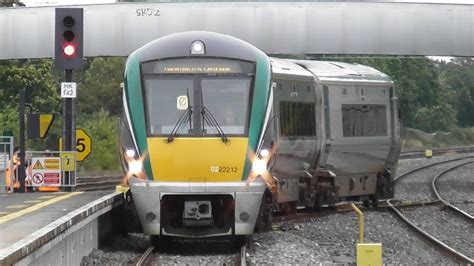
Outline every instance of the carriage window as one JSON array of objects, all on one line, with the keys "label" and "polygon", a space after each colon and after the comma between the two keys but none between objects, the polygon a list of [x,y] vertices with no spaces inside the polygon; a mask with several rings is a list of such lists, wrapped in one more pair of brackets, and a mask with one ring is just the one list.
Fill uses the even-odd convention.
[{"label": "carriage window", "polygon": [[282,136],[316,136],[315,113],[315,106],[313,103],[291,102],[280,102],[281,135]]},{"label": "carriage window", "polygon": [[387,136],[387,128],[386,105],[342,105],[342,112],[343,134],[344,137],[378,136]]}]

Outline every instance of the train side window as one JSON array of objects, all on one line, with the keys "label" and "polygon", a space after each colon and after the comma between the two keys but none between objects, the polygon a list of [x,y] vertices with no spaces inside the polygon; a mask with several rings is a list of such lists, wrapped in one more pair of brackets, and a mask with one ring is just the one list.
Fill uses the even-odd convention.
[{"label": "train side window", "polygon": [[280,102],[280,116],[281,126],[280,130],[281,136],[291,137],[300,136],[316,136],[315,111],[315,103],[293,102]]},{"label": "train side window", "polygon": [[365,105],[355,104],[353,105],[342,105],[342,112],[343,134],[344,137],[359,137],[382,136],[387,136],[387,128],[386,105]]}]

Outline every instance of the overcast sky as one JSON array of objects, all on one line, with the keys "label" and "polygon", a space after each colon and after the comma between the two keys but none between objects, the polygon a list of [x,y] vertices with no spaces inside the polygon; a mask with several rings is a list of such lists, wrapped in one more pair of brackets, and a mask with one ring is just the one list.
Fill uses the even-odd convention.
[{"label": "overcast sky", "polygon": [[[73,5],[86,5],[90,4],[111,3],[115,3],[115,0],[23,0],[22,2],[27,6],[42,6]],[[411,2],[432,3],[445,3],[468,4],[474,4],[474,0],[378,0],[380,1],[404,2]],[[377,0],[372,0],[376,2]],[[287,0],[290,1],[292,0]]]}]

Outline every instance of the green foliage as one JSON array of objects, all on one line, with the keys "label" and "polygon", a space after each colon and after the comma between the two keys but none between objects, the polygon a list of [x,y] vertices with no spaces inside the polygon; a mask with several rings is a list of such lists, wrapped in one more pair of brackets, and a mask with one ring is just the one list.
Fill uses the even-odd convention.
[{"label": "green foliage", "polygon": [[83,113],[90,114],[102,108],[108,111],[112,116],[117,116],[121,114],[122,94],[122,89],[120,88],[120,84],[123,80],[123,74],[125,58],[119,57],[112,57],[108,58],[94,58],[84,73],[84,80],[80,88],[80,94],[78,100],[78,112]]},{"label": "green foliage", "polygon": [[120,166],[117,153],[118,129],[118,121],[116,117],[110,117],[108,112],[103,109],[89,116],[84,116],[77,124],[89,134],[92,139],[92,152],[79,166],[81,170],[93,171],[102,170],[119,170]]},{"label": "green foliage", "polygon": [[432,134],[413,129],[404,129],[402,133],[403,145],[404,148],[412,149],[421,148],[433,148],[448,147],[459,146],[474,145],[474,128],[462,128],[456,127],[451,130],[451,132],[437,132]]},{"label": "green foliage", "polygon": [[455,58],[453,61],[448,63],[440,62],[439,67],[441,74],[441,84],[450,90],[455,94],[455,100],[454,107],[458,110],[457,117],[459,122],[459,126],[464,127],[474,126],[474,116],[472,115],[474,111],[474,60],[471,58]]},{"label": "green foliage", "polygon": [[56,80],[52,72],[52,60],[35,60],[37,61],[26,60],[22,61],[16,60],[4,61],[0,66],[0,112],[2,113],[6,110],[18,109],[19,89],[26,89],[26,102],[31,103],[33,107],[33,111],[46,112],[51,112],[58,109],[60,102],[59,88],[56,84]]},{"label": "green foliage", "polygon": [[[15,143],[18,143],[19,121],[18,111],[19,99],[19,89],[26,89],[26,102],[31,104],[32,112],[41,113],[60,113],[61,102],[59,92],[59,87],[56,82],[56,78],[52,71],[52,60],[42,59],[40,60],[18,60],[4,61],[0,62],[0,132],[4,130],[13,130],[15,138]],[[41,141],[27,141],[27,147],[31,150],[42,150],[46,149],[55,150],[57,147],[57,138],[56,140],[51,137],[60,135],[60,128],[56,125],[61,121],[56,116],[56,122],[50,131],[50,138]],[[25,110],[27,114],[31,111],[28,108]]]}]

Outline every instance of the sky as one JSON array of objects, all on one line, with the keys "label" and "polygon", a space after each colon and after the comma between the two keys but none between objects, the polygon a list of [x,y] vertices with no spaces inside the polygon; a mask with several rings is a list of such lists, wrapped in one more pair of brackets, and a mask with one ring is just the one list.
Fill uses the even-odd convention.
[{"label": "sky", "polygon": [[[22,2],[27,6],[46,6],[69,5],[86,5],[90,4],[111,3],[115,3],[115,0],[23,0]],[[378,0],[380,1],[403,2],[410,2],[431,3],[442,3],[465,4],[474,4],[474,0]],[[372,0],[375,2],[376,0]],[[290,1],[292,0],[287,0]]]},{"label": "sky", "polygon": [[21,0],[27,7],[40,6],[48,6],[69,5],[86,5],[91,4],[110,3],[114,3],[117,1],[115,0]]}]

